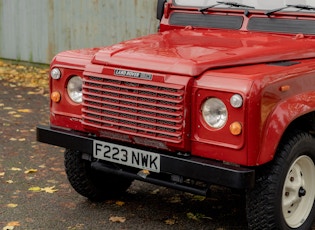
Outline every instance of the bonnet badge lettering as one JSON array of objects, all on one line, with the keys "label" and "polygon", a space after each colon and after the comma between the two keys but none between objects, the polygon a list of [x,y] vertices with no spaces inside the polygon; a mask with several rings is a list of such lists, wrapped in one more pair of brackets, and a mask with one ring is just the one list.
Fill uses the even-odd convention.
[{"label": "bonnet badge lettering", "polygon": [[131,71],[127,70],[115,69],[114,71],[114,75],[116,76],[120,76],[133,78],[147,80],[152,80],[153,77],[152,74],[151,74],[140,72]]}]

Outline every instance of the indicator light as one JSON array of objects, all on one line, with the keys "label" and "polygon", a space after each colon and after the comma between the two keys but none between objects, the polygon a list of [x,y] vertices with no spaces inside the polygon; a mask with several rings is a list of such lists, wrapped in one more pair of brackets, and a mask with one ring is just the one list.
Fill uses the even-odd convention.
[{"label": "indicator light", "polygon": [[51,97],[50,97],[52,101],[57,103],[60,102],[61,98],[61,94],[58,92],[56,91],[51,93]]},{"label": "indicator light", "polygon": [[230,126],[230,131],[232,135],[237,136],[241,134],[242,132],[242,126],[240,122],[233,122]]}]

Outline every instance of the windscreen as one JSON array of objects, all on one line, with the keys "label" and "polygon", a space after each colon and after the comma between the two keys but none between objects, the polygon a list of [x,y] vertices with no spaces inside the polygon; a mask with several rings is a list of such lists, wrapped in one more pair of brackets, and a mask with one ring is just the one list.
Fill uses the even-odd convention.
[{"label": "windscreen", "polygon": [[[315,7],[315,0],[230,0],[232,1],[224,0],[219,1],[220,2],[230,2],[237,3],[250,6],[255,7],[255,9],[269,10],[277,8],[285,7],[287,5],[307,5]],[[213,5],[218,4],[218,1],[218,0],[173,0],[173,4],[181,6],[203,7],[207,7]],[[218,7],[227,8],[231,6],[222,4],[215,7]],[[290,11],[294,11],[297,9],[285,9]]]}]

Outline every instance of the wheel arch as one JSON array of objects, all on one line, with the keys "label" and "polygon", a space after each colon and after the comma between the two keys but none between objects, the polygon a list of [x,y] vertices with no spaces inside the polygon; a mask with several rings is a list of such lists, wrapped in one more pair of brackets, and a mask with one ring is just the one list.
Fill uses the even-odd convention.
[{"label": "wheel arch", "polygon": [[269,162],[273,159],[279,144],[286,135],[294,130],[299,130],[307,132],[315,132],[315,92],[313,92],[308,94],[298,95],[280,103],[276,107],[269,116],[264,126],[265,127],[262,132],[261,150],[257,158],[256,164],[259,165]]}]

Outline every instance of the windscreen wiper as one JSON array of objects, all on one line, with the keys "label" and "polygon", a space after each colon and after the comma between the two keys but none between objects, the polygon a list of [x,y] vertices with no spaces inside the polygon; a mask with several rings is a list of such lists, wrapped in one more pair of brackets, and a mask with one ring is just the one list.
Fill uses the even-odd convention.
[{"label": "windscreen wiper", "polygon": [[233,7],[239,7],[250,8],[254,9],[255,7],[250,6],[242,4],[240,4],[236,2],[227,2],[217,1],[217,4],[216,4],[206,7],[200,9],[198,10],[202,13],[206,11],[211,8],[215,7],[219,5],[225,5]]},{"label": "windscreen wiper", "polygon": [[300,10],[315,10],[315,7],[307,5],[303,5],[300,4],[296,5],[286,5],[285,7],[279,8],[272,10],[266,12],[265,15],[269,16],[274,13],[277,12],[281,11],[288,8],[296,8]]}]

